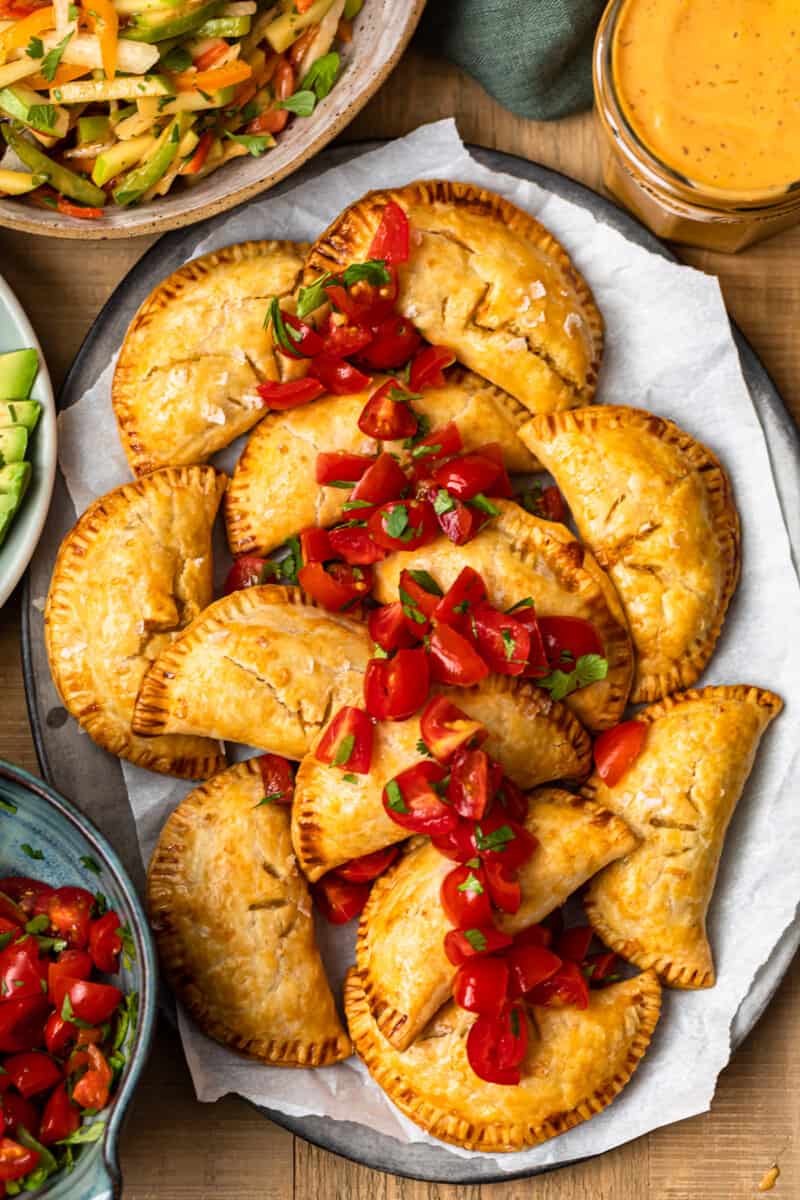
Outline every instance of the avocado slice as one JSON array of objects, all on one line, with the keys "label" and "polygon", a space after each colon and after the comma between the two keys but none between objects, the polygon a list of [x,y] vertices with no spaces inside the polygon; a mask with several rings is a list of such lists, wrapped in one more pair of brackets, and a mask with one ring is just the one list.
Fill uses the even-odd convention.
[{"label": "avocado slice", "polygon": [[124,35],[127,39],[151,44],[181,36],[194,31],[219,12],[226,0],[207,0],[203,3],[192,5],[188,4],[177,10],[150,10],[134,17],[131,23],[125,27]]},{"label": "avocado slice", "polygon": [[69,116],[65,108],[53,104],[39,93],[21,83],[0,90],[0,108],[11,118],[19,121],[33,130],[57,139],[65,136],[69,127]]},{"label": "avocado slice", "polygon": [[0,354],[0,399],[19,400],[27,400],[38,369],[38,353],[36,349],[27,348]]},{"label": "avocado slice", "polygon": [[24,462],[28,439],[28,430],[22,425],[13,425],[0,429],[0,468],[10,463]]},{"label": "avocado slice", "polygon": [[107,142],[111,134],[111,122],[109,116],[97,115],[78,118],[78,140],[81,145],[90,145]]},{"label": "avocado slice", "polygon": [[8,144],[26,166],[35,173],[45,175],[50,183],[56,190],[73,199],[88,206],[103,207],[106,203],[106,194],[87,180],[68,169],[47,156],[17,130],[4,123],[2,127],[3,136]]},{"label": "avocado slice", "polygon": [[124,176],[112,194],[118,205],[125,206],[138,202],[147,190],[155,185],[164,175],[169,168],[177,154],[181,135],[179,124],[182,118],[177,116],[164,131],[149,156],[137,167]]},{"label": "avocado slice", "polygon": [[31,465],[27,462],[17,462],[0,468],[0,545],[2,544],[12,520],[18,510],[30,482],[31,474]]},{"label": "avocado slice", "polygon": [[208,20],[194,32],[194,36],[201,38],[229,38],[246,36],[250,31],[252,20],[249,15],[227,17],[222,15]]},{"label": "avocado slice", "polygon": [[101,187],[111,179],[139,163],[144,155],[148,154],[156,145],[156,138],[148,133],[125,141],[120,141],[98,155],[92,171],[92,181]]},{"label": "avocado slice", "polygon": [[19,401],[8,401],[0,403],[0,430],[15,425],[21,425],[25,427],[29,434],[33,431],[38,421],[41,411],[41,404],[35,400],[21,400]]}]

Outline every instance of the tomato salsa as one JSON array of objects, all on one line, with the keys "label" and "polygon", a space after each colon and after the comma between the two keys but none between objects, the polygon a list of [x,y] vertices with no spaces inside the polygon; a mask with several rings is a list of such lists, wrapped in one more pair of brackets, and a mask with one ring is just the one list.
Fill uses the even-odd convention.
[{"label": "tomato salsa", "polygon": [[76,1147],[100,1139],[106,1122],[96,1115],[107,1106],[125,1063],[125,1046],[136,1025],[137,996],[108,981],[136,955],[130,929],[108,905],[103,895],[75,886],[55,887],[31,877],[11,876],[0,880],[0,1197],[36,1189],[59,1170],[71,1171]]}]

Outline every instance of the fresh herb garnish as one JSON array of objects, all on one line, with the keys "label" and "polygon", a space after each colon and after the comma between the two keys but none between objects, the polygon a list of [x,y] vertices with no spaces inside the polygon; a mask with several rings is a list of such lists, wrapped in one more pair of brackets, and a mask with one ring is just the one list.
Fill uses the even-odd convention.
[{"label": "fresh herb garnish", "polygon": [[395,538],[401,538],[408,526],[409,522],[409,518],[407,508],[402,503],[396,505],[384,518],[383,524],[386,534]]},{"label": "fresh herb garnish", "polygon": [[466,878],[456,889],[460,892],[467,892],[479,895],[484,893],[484,889],[478,878],[471,871]]},{"label": "fresh herb garnish", "polygon": [[312,65],[301,82],[300,91],[312,91],[318,101],[323,99],[330,93],[339,72],[341,62],[339,53],[332,51],[318,58]]},{"label": "fresh herb garnish", "polygon": [[369,508],[375,507],[372,503],[368,501],[355,499],[348,501],[343,504],[343,511],[350,511],[358,509]]},{"label": "fresh herb garnish", "polygon": [[32,37],[30,40],[26,49],[26,55],[33,59],[38,59],[43,57],[45,52],[42,39],[38,37]]},{"label": "fresh herb garnish", "polygon": [[363,262],[350,264],[338,277],[347,289],[357,282],[366,282],[375,287],[384,286],[392,280],[384,260],[371,259]]},{"label": "fresh herb garnish", "polygon": [[510,1011],[510,1022],[513,1035],[517,1039],[520,1035],[520,1021],[519,1012],[516,1007],[512,1007]]},{"label": "fresh herb garnish", "polygon": [[488,944],[486,937],[481,930],[477,929],[464,930],[464,935],[469,944],[477,953],[481,953],[486,950]]},{"label": "fresh herb garnish", "polygon": [[32,860],[40,861],[45,859],[44,853],[40,849],[32,847],[28,842],[21,844],[20,848],[24,854]]},{"label": "fresh herb garnish", "polygon": [[475,857],[468,860],[464,865],[476,870],[481,864],[479,857]]},{"label": "fresh herb garnish", "polygon": [[97,1142],[102,1136],[106,1125],[106,1120],[101,1120],[88,1125],[84,1125],[66,1138],[59,1141],[57,1145],[72,1145]]},{"label": "fresh herb garnish", "polygon": [[355,735],[351,733],[346,735],[341,741],[338,746],[332,762],[333,766],[342,766],[346,764],[352,755],[355,744]]},{"label": "fresh herb garnish", "polygon": [[44,933],[49,928],[49,917],[45,914],[40,914],[35,916],[25,924],[25,932],[35,935]]},{"label": "fresh herb garnish", "polygon": [[307,117],[311,115],[316,104],[317,99],[315,93],[309,90],[299,90],[285,100],[276,103],[274,108],[286,110],[301,117]]},{"label": "fresh herb garnish", "polygon": [[504,645],[504,651],[507,660],[511,660],[513,657],[515,649],[515,640],[513,635],[509,629],[502,629],[501,634]]},{"label": "fresh herb garnish", "polygon": [[71,1023],[79,1028],[86,1029],[95,1028],[90,1022],[79,1019],[74,1013],[70,999],[69,993],[65,992],[60,1015],[62,1019]]},{"label": "fresh herb garnish", "polygon": [[45,55],[41,63],[40,72],[46,80],[51,81],[54,79],[56,72],[67,45],[73,36],[73,31],[70,31],[62,40]]},{"label": "fresh herb garnish", "polygon": [[433,500],[434,511],[438,515],[443,515],[456,509],[456,501],[446,489],[440,488]]},{"label": "fresh herb garnish", "polygon": [[417,624],[427,624],[427,618],[411,595],[404,589],[400,586],[399,593],[402,610],[405,616]]},{"label": "fresh herb garnish", "polygon": [[296,311],[298,318],[304,318],[329,300],[325,290],[327,285],[334,282],[342,283],[346,288],[357,282],[364,281],[378,288],[390,282],[390,274],[384,262],[380,260],[369,260],[362,263],[350,264],[341,275],[335,277],[329,272],[323,273],[312,284],[299,288]]},{"label": "fresh herb garnish", "polygon": [[342,776],[342,779],[346,782],[352,784],[358,783],[358,778],[355,774],[347,773]]},{"label": "fresh herb garnish", "polygon": [[500,510],[482,493],[478,493],[467,502],[490,516],[497,516]]},{"label": "fresh herb garnish", "polygon": [[302,552],[298,536],[291,536],[277,553],[275,557],[268,560],[264,565],[261,572],[260,582],[267,582],[271,580],[286,584],[296,584],[298,572],[303,567]]},{"label": "fresh herb garnish", "polygon": [[273,337],[278,346],[292,356],[296,356],[298,352],[297,344],[302,338],[302,333],[293,329],[286,323],[277,297],[273,297],[270,301],[263,323],[264,330],[272,327]]},{"label": "fresh herb garnish", "polygon": [[136,949],[131,929],[129,923],[125,922],[122,926],[117,928],[115,932],[121,938],[122,944],[122,965],[127,969],[131,968],[132,962],[136,960]]},{"label": "fresh herb garnish", "polygon": [[418,753],[424,756],[432,758],[433,754],[432,753],[422,738],[419,738],[416,744],[416,749]]},{"label": "fresh herb garnish", "polygon": [[235,134],[225,130],[224,136],[244,146],[248,151],[251,156],[257,158],[275,145],[275,141],[272,135],[242,134]]},{"label": "fresh herb garnish", "polygon": [[0,934],[0,951],[4,950],[9,943],[12,939],[14,935],[14,931],[10,931],[5,933]]},{"label": "fresh herb garnish", "polygon": [[89,855],[81,856],[79,861],[84,868],[99,876],[101,873],[102,868],[95,858]]},{"label": "fresh herb garnish", "polygon": [[299,288],[296,312],[299,318],[305,317],[326,302],[328,298],[325,292],[325,286],[332,278],[331,273],[324,273],[313,284]]},{"label": "fresh herb garnish", "polygon": [[567,673],[557,669],[544,678],[536,680],[537,686],[547,689],[554,700],[560,700],[579,689],[606,678],[608,671],[608,660],[599,654],[587,654],[579,657],[572,671]]},{"label": "fresh herb garnish", "polygon": [[385,789],[388,800],[388,807],[394,811],[400,813],[406,813],[409,811],[406,805],[399,785],[396,780],[392,779],[386,783]]},{"label": "fresh herb garnish", "polygon": [[419,459],[424,457],[441,453],[442,448],[442,444],[432,444],[428,445],[420,445],[411,447],[411,456],[415,459]]},{"label": "fresh herb garnish", "polygon": [[42,104],[40,105],[32,105],[28,111],[28,122],[33,126],[39,129],[54,129],[56,122],[56,110],[54,106],[50,104]]},{"label": "fresh herb garnish", "polygon": [[505,611],[508,616],[518,610],[534,607],[534,602],[532,597],[528,596],[518,601],[507,609]]},{"label": "fresh herb garnish", "polygon": [[444,594],[440,586],[426,570],[422,569],[409,569],[408,574],[423,590],[432,595],[440,597]]},{"label": "fresh herb garnish", "polygon": [[479,851],[503,851],[508,843],[515,840],[516,836],[510,826],[503,825],[487,834],[483,834],[480,826],[476,826],[475,835],[475,842]]},{"label": "fresh herb garnish", "polygon": [[376,643],[374,643],[372,651],[372,657],[378,659],[389,659],[389,653],[382,647]]},{"label": "fresh herb garnish", "polygon": [[253,807],[256,808],[267,805],[271,803],[279,801],[285,797],[286,793],[282,791],[267,794]]}]

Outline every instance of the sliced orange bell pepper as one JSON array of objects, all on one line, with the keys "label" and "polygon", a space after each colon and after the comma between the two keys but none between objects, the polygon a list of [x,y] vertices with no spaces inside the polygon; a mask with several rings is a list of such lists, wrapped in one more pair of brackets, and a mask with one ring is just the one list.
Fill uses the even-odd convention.
[{"label": "sliced orange bell pepper", "polygon": [[118,14],[111,0],[81,0],[91,28],[99,40],[104,71],[107,81],[115,78],[118,56]]},{"label": "sliced orange bell pepper", "polygon": [[0,35],[0,45],[6,51],[26,47],[31,38],[55,27],[55,16],[54,9],[51,5],[33,12],[17,21]]},{"label": "sliced orange bell pepper", "polygon": [[242,82],[250,77],[252,73],[251,65],[239,60],[234,61],[219,68],[204,71],[182,73],[176,76],[176,84],[179,91],[197,90],[212,93],[223,88]]},{"label": "sliced orange bell pepper", "polygon": [[57,88],[64,84],[75,80],[90,73],[92,68],[86,65],[61,64],[58,67],[52,80],[48,80],[40,73],[25,79],[26,85],[36,90],[44,90]]}]

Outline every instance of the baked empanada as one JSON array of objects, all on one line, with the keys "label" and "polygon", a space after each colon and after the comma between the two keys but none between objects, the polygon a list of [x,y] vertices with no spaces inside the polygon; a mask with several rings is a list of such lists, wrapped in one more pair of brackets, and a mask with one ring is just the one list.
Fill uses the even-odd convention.
[{"label": "baked empanada", "polygon": [[[291,535],[309,525],[329,526],[344,517],[343,506],[349,494],[346,490],[318,485],[315,481],[316,458],[319,451],[342,451],[361,454],[375,454],[381,449],[400,451],[400,443],[379,443],[360,432],[357,421],[369,397],[381,381],[376,378],[367,390],[350,396],[330,396],[301,408],[267,415],[252,434],[232,476],[225,501],[226,528],[232,554],[266,554]],[[432,431],[455,420],[466,450],[492,441],[501,444],[507,468],[513,472],[529,472],[537,469],[536,461],[515,434],[529,414],[519,402],[471,373],[458,369],[448,372],[446,387],[426,390],[413,404],[414,410],[429,419]]]},{"label": "baked empanada", "polygon": [[256,424],[267,410],[255,387],[259,382],[282,378],[271,335],[263,326],[269,298],[291,296],[300,277],[305,245],[287,242],[261,241],[230,246],[191,261],[164,280],[142,304],[127,331],[114,374],[112,400],[122,444],[134,475],[143,475],[158,467],[202,462]]},{"label": "baked empanada", "polygon": [[593,625],[604,648],[608,664],[607,677],[566,697],[565,702],[588,729],[596,731],[618,723],[628,699],[634,667],[632,648],[624,613],[611,580],[565,526],[535,518],[511,500],[492,500],[500,511],[478,535],[463,546],[456,546],[444,536],[419,550],[399,552],[374,565],[375,579],[374,594],[383,604],[397,599],[400,574],[404,568],[426,568],[444,591],[452,584],[464,566],[471,566],[483,576],[492,605],[504,610],[526,597],[532,597],[538,615],[545,616],[571,616],[585,619]]},{"label": "baked empanada", "polygon": [[134,731],[145,738],[165,733],[196,733],[250,745],[290,758],[301,759],[342,704],[360,703],[370,645],[365,626],[344,616],[329,613],[303,598],[298,590],[269,585],[238,590],[212,604],[155,661],[142,682],[133,719]]},{"label": "baked empanada", "polygon": [[54,568],[45,611],[45,635],[51,674],[65,706],[101,747],[151,770],[192,779],[206,778],[226,764],[219,745],[197,736],[166,736],[144,739],[131,732],[134,705],[141,681],[153,661],[212,600],[211,529],[227,480],[212,467],[162,469],[141,480],[121,487],[94,501],[63,540]]},{"label": "baked empanada", "polygon": [[529,1008],[528,1053],[522,1065],[519,1086],[489,1084],[477,1078],[466,1057],[466,1035],[476,1017],[450,1002],[436,1015],[416,1042],[404,1052],[395,1049],[382,1035],[372,1017],[359,973],[351,968],[345,987],[345,1010],[355,1049],[380,1087],[405,1115],[437,1139],[470,1149],[491,1152],[516,1151],[554,1137],[601,1112],[627,1084],[648,1046],[660,1014],[660,986],[652,971],[590,993],[589,1009],[580,1010],[575,1007]]},{"label": "baked empanada", "polygon": [[709,661],[740,572],[739,522],[728,478],[715,455],[671,422],[639,409],[599,405],[565,414],[537,417],[522,428],[521,437],[556,479],[572,511],[581,538],[613,580],[626,611],[637,658],[632,701],[654,700],[695,682]]},{"label": "baked empanada", "polygon": [[[420,720],[418,715],[404,721],[382,722],[375,725],[371,771],[348,782],[339,768],[320,763],[311,752],[302,760],[296,779],[292,819],[293,841],[300,865],[312,881],[343,863],[403,840],[409,834],[387,815],[382,804],[383,785],[401,771],[419,761]],[[468,715],[483,722],[491,733],[485,749],[502,764],[511,779],[525,790],[552,779],[579,780],[591,770],[591,743],[586,733],[570,712],[540,689],[507,677],[491,676],[470,689],[435,689],[450,694],[454,703]]]},{"label": "baked empanada", "polygon": [[326,271],[338,272],[351,263],[368,259],[370,246],[388,201],[398,203],[410,221],[410,261],[399,267],[398,311],[414,322],[429,341],[452,348],[459,361],[520,400],[532,412],[548,412],[592,401],[603,350],[603,323],[588,286],[556,239],[537,221],[496,194],[467,184],[436,180],[412,183],[402,189],[371,192],[343,212],[314,244],[307,260],[306,284]]},{"label": "baked empanada", "polygon": [[[357,948],[357,964],[370,1007],[383,1036],[401,1051],[407,1048],[450,995],[455,970],[444,953],[444,937],[451,927],[440,901],[440,887],[446,875],[457,865],[427,842],[413,850],[376,881],[360,921]],[[601,806],[557,789],[545,788],[531,794],[526,827],[540,843],[518,873],[523,904],[516,914],[499,914],[498,928],[512,935],[547,916],[602,867],[632,852],[639,841],[623,821]]]},{"label": "baked empanada", "polygon": [[257,758],[227,769],[188,795],[172,813],[162,831],[148,871],[148,911],[164,972],[178,998],[205,1034],[240,1053],[273,1066],[320,1067],[349,1057],[352,1047],[339,1019],[316,945],[311,900],[292,853],[288,808],[278,804],[261,804],[265,791]]},{"label": "baked empanada", "polygon": [[615,786],[610,788],[595,774],[585,785],[585,794],[623,817],[643,841],[633,852],[601,873],[590,886],[585,903],[590,921],[606,944],[640,967],[654,967],[666,984],[682,988],[710,987],[716,982],[712,954],[706,933],[706,918],[727,827],[751,769],[762,733],[783,706],[779,697],[762,689],[744,685],[712,687],[673,696],[636,714],[648,727],[642,751]]}]

